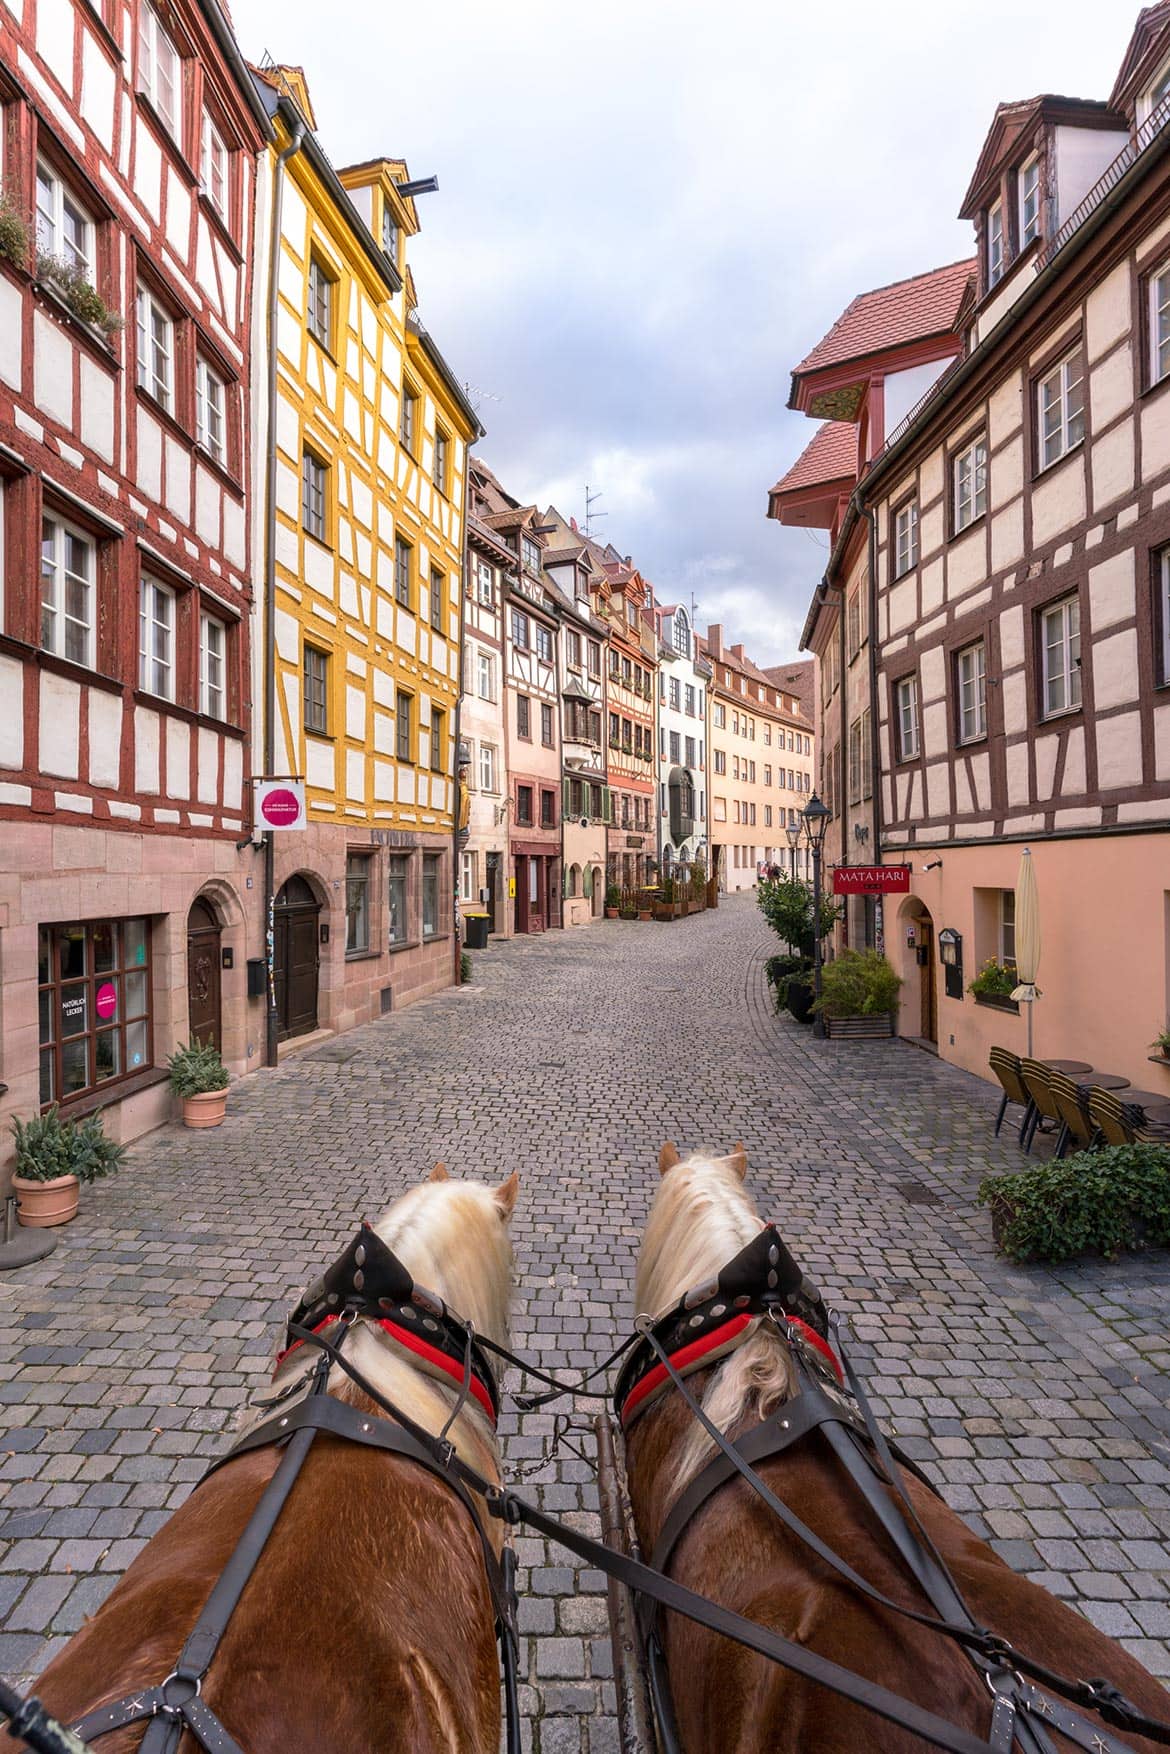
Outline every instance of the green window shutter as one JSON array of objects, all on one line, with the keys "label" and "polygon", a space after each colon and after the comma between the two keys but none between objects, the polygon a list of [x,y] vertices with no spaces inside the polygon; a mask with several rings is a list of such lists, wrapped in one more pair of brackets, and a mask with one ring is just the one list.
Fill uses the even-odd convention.
[{"label": "green window shutter", "polygon": [[612,824],[613,820],[613,802],[611,789],[607,786],[603,788],[603,821],[607,824]]},{"label": "green window shutter", "polygon": [[568,818],[570,814],[571,786],[571,781],[568,777],[564,777],[562,783],[562,813],[565,818]]},{"label": "green window shutter", "polygon": [[591,899],[593,894],[593,867],[590,863],[585,865],[583,873],[583,894],[586,899]]}]

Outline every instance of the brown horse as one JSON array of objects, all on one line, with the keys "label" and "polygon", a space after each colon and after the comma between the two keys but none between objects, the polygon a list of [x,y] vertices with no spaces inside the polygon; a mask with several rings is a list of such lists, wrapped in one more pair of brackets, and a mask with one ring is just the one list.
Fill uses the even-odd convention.
[{"label": "brown horse", "polygon": [[[432,1754],[496,1754],[500,1734],[499,1674],[483,1552],[469,1513],[449,1486],[413,1461],[319,1432],[212,1661],[201,1695],[246,1754]],[[201,1484],[131,1566],[106,1602],[47,1669],[37,1689],[47,1709],[64,1722],[165,1680],[279,1461],[270,1444],[230,1460]],[[429,1179],[400,1198],[375,1228],[420,1285],[435,1291],[483,1334],[506,1344],[513,1274],[508,1228],[519,1185],[515,1174],[495,1190],[452,1179],[438,1164]],[[441,1431],[459,1389],[420,1371],[373,1326],[359,1319],[343,1352],[377,1389],[428,1431]],[[471,1397],[448,1434],[460,1456],[484,1476],[499,1481],[499,1454],[493,1425]],[[124,1754],[140,1745],[145,1725],[140,1721],[102,1735],[96,1754]],[[334,1367],[328,1392],[366,1412],[381,1412]],[[277,1372],[277,1387],[308,1359],[304,1347]],[[181,1754],[194,1754],[195,1740],[184,1731]]]},{"label": "brown horse", "polygon": [[[780,1523],[745,1481],[723,1484],[696,1514],[675,1549],[668,1571],[679,1582],[985,1739],[992,1705],[987,1682],[952,1641],[865,1600]],[[855,1754],[872,1748],[888,1754],[917,1754],[931,1744],[817,1685],[675,1615],[667,1615],[664,1651],[680,1739],[686,1754]],[[905,1489],[979,1625],[1068,1678],[1105,1677],[1150,1718],[1170,1718],[1170,1698],[1136,1661],[1069,1607],[1012,1571],[919,1481],[903,1471]],[[727,1157],[692,1156],[683,1161],[669,1143],[659,1156],[661,1178],[649,1219],[637,1270],[637,1309],[655,1314],[670,1309],[689,1290],[707,1283],[761,1231],[761,1222],[743,1185],[747,1161],[741,1147]],[[899,1604],[932,1612],[874,1515],[818,1430],[757,1468],[773,1493],[861,1576]],[[715,1450],[676,1390],[669,1386],[627,1425],[626,1459],[636,1527],[643,1554],[650,1555],[671,1506]],[[736,1438],[791,1398],[798,1386],[788,1347],[773,1323],[755,1320],[735,1351],[688,1377],[687,1385],[717,1428]],[[1113,1745],[1153,1754],[1151,1741],[1100,1726]]]}]

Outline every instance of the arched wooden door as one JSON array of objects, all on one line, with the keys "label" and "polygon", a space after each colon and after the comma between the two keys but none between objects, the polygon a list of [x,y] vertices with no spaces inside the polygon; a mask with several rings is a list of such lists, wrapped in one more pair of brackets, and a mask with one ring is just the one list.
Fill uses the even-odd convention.
[{"label": "arched wooden door", "polygon": [[276,895],[274,910],[275,993],[279,1040],[283,1040],[312,1032],[318,1027],[319,905],[308,882],[300,876],[292,876]]},{"label": "arched wooden door", "polygon": [[188,1013],[189,1039],[222,1050],[221,990],[220,976],[221,960],[221,933],[218,918],[209,903],[202,899],[196,899],[189,910],[187,931]]}]

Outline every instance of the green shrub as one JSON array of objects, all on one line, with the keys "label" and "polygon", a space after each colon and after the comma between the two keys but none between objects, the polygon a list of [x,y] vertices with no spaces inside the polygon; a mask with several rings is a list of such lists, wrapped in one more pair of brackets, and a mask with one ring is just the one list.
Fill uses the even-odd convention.
[{"label": "green shrub", "polygon": [[215,1046],[194,1041],[185,1046],[181,1044],[168,1059],[172,1088],[179,1097],[184,1099],[225,1089],[231,1080]]},{"label": "green shrub", "polygon": [[901,981],[885,957],[875,950],[861,951],[846,949],[833,961],[824,965],[822,972],[822,996],[815,1007],[825,1016],[836,1018],[890,1014],[895,1010]]},{"label": "green shrub", "polygon": [[1062,1261],[1091,1250],[1112,1258],[1123,1248],[1170,1245],[1170,1150],[1147,1142],[1082,1151],[1069,1157],[1032,1165],[1017,1173],[986,1178],[978,1191],[979,1201],[991,1208],[994,1238],[1002,1252],[1017,1260]]},{"label": "green shrub", "polygon": [[17,210],[4,190],[0,188],[0,256],[8,260],[19,268],[24,269],[28,266],[32,239],[31,228],[23,216]]},{"label": "green shrub", "polygon": [[46,1112],[25,1123],[14,1117],[12,1125],[16,1151],[15,1173],[26,1180],[45,1181],[72,1174],[82,1183],[91,1183],[116,1171],[121,1166],[127,1150],[105,1136],[100,1114],[93,1114],[78,1122],[62,1121],[55,1103]]},{"label": "green shrub", "polygon": [[993,958],[983,964],[974,978],[967,986],[967,991],[976,996],[1009,996],[1020,983],[1014,965],[1000,963]]},{"label": "green shrub", "polygon": [[[792,878],[782,878],[759,883],[757,890],[757,904],[768,922],[782,940],[807,958],[811,958],[814,946],[813,895],[811,886],[803,880]],[[820,938],[824,939],[841,916],[841,905],[830,895],[822,895],[820,913]]]},{"label": "green shrub", "polygon": [[466,951],[462,951],[460,957],[460,984],[467,984],[471,982],[473,969],[471,956]]},{"label": "green shrub", "polygon": [[621,903],[621,889],[616,883],[609,883],[606,888],[605,895],[605,908],[619,908]]}]

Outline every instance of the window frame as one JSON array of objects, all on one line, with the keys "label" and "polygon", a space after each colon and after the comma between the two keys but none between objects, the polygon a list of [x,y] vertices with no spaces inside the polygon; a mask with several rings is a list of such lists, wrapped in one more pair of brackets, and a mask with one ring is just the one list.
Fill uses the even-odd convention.
[{"label": "window frame", "polygon": [[418,439],[418,416],[420,400],[420,394],[410,382],[404,379],[401,394],[398,429],[399,444],[412,458],[416,457],[415,446]]},{"label": "window frame", "polygon": [[[959,746],[965,746],[986,740],[988,734],[986,686],[987,664],[986,639],[981,636],[957,650],[954,657],[955,671],[956,741]],[[967,661],[978,657],[978,661],[970,674],[966,672]],[[970,713],[973,728],[967,728]]]},{"label": "window frame", "polygon": [[[916,671],[896,679],[893,684],[894,704],[894,718],[896,729],[897,760],[901,763],[921,759],[921,721],[918,679]],[[906,710],[907,704],[910,708],[909,721]]]},{"label": "window frame", "polygon": [[[414,941],[411,936],[410,907],[410,894],[411,854],[394,851],[388,856],[386,893],[387,897],[387,946],[392,952],[407,947]],[[395,931],[396,915],[395,898],[400,893],[401,907],[401,931],[398,936]]]},{"label": "window frame", "polygon": [[305,445],[302,450],[301,490],[301,514],[303,534],[328,548],[329,498],[330,466],[311,446]]},{"label": "window frame", "polygon": [[[230,226],[231,201],[231,164],[230,149],[209,110],[204,104],[200,119],[200,145],[199,164],[200,190],[223,223]],[[222,160],[217,173],[216,158],[217,146]],[[220,185],[220,195],[216,193],[217,174]]]},{"label": "window frame", "polygon": [[[226,468],[228,463],[228,439],[229,435],[227,381],[202,353],[197,353],[195,383],[196,442],[214,462]],[[219,407],[215,408],[215,397],[209,393],[209,386],[215,386],[219,394]],[[219,424],[219,435],[217,441],[214,434],[215,418]]]},{"label": "window frame", "polygon": [[518,651],[528,652],[531,648],[530,643],[531,624],[529,616],[522,610],[513,606],[510,617],[510,637],[513,648]]},{"label": "window frame", "polygon": [[[892,546],[894,557],[893,579],[899,579],[916,567],[919,560],[919,507],[917,494],[913,494],[902,502],[893,512]],[[902,519],[908,519],[904,529]]]},{"label": "window frame", "polygon": [[[97,221],[85,203],[75,194],[71,185],[50,159],[38,153],[35,171],[34,239],[38,251],[81,268],[87,281],[94,284],[97,270]],[[75,221],[79,222],[84,234],[84,248],[79,248],[76,240],[66,237],[66,204],[73,207]],[[47,216],[43,215],[40,194],[42,182],[48,185],[52,212]],[[52,230],[48,242],[43,242],[40,222],[44,216]]]},{"label": "window frame", "polygon": [[[229,703],[228,669],[229,625],[222,617],[216,616],[201,606],[199,613],[199,695],[200,711],[203,716],[227,723]],[[211,629],[217,629],[220,641],[218,653],[213,651],[207,636]],[[219,665],[220,679],[218,683],[211,683],[210,672],[212,660]],[[211,698],[215,692],[220,696],[218,708]]]},{"label": "window frame", "polygon": [[[1042,210],[1040,157],[1039,152],[1033,152],[1020,165],[1016,174],[1017,212],[1017,224],[1020,253],[1034,241],[1042,236]],[[1034,217],[1030,220],[1026,217],[1027,203],[1034,198],[1035,205]],[[1028,179],[1031,172],[1035,173],[1034,187],[1029,191]]]},{"label": "window frame", "polygon": [[[183,56],[150,0],[139,0],[139,11],[136,35],[136,89],[144,96],[174,142],[182,151],[183,137]],[[160,40],[174,60],[164,80],[159,55]],[[171,85],[169,111],[159,80]],[[153,31],[146,28],[148,19],[153,24]]]},{"label": "window frame", "polygon": [[535,621],[533,629],[534,637],[533,646],[537,659],[542,662],[551,663],[554,657],[554,647],[552,631],[542,623]]},{"label": "window frame", "polygon": [[[962,535],[985,517],[987,511],[989,463],[986,430],[981,428],[952,452],[950,458],[950,475],[952,500],[951,513],[952,538]],[[960,485],[960,471],[966,464],[970,465],[970,514],[960,522],[963,500]]]},{"label": "window frame", "polygon": [[[177,698],[178,620],[178,596],[175,588],[143,571],[139,583],[139,650],[138,683],[139,689],[157,699],[175,703]],[[168,635],[168,653],[165,663],[169,691],[150,685],[159,678],[156,667],[161,661],[156,652],[147,653],[144,642],[147,625],[153,629],[164,627]],[[158,618],[158,605],[165,602],[170,606],[166,620]]]},{"label": "window frame", "polygon": [[[1040,717],[1043,721],[1068,716],[1083,709],[1083,689],[1081,659],[1080,593],[1073,591],[1036,610],[1040,685]],[[1067,655],[1059,676],[1065,685],[1066,700],[1057,707],[1050,704],[1050,690],[1057,676],[1049,667],[1049,653],[1054,648],[1048,636],[1049,619],[1059,614],[1064,624],[1061,637],[1061,645]],[[1074,608],[1076,627],[1072,626]]]},{"label": "window frame", "polygon": [[[153,967],[150,917],[145,915],[122,915],[94,920],[48,922],[38,931],[38,1011],[47,1012],[48,1030],[42,1015],[38,1028],[39,1111],[44,1112],[55,1101],[65,1117],[76,1105],[91,1105],[101,1094],[154,1067]],[[84,969],[80,975],[61,976],[58,933],[81,932],[85,946]],[[63,1047],[84,1041],[87,1082],[70,1094],[63,1091]],[[99,1080],[96,1075],[99,1037],[112,1034],[118,1041],[118,1057],[122,1070]],[[81,993],[85,1027],[68,1036],[61,1034],[65,997],[71,990]],[[118,949],[108,969],[96,969],[95,934],[109,926],[116,928]],[[128,1066],[128,1033],[133,1025],[142,1025],[146,1033],[142,1064]],[[115,986],[116,1015],[102,1020],[97,1011],[97,992],[104,983]],[[138,926],[143,955],[142,962],[127,962],[126,933],[130,926]],[[129,1011],[128,982],[130,976],[142,976],[143,1010]],[[47,1100],[43,1079],[45,1054],[51,1055],[52,1085]]]},{"label": "window frame", "polygon": [[544,748],[555,748],[555,739],[554,718],[552,704],[543,701],[540,706],[541,732],[541,743]]},{"label": "window frame", "polygon": [[531,700],[529,696],[518,692],[516,698],[516,732],[518,740],[531,741]]},{"label": "window frame", "polygon": [[[1078,339],[1074,346],[1063,353],[1060,358],[1037,374],[1034,380],[1033,413],[1036,454],[1036,474],[1040,475],[1064,460],[1084,444],[1086,436],[1086,393],[1085,362],[1083,342]],[[1045,406],[1045,395],[1048,387],[1055,379],[1059,382],[1056,400]],[[1058,424],[1051,433],[1046,428],[1048,415],[1052,408],[1058,409]],[[1052,438],[1059,438],[1060,448],[1049,454],[1049,443]],[[1070,369],[1079,363],[1079,375],[1072,377]],[[1080,397],[1076,407],[1071,406],[1074,393]]]},{"label": "window frame", "polygon": [[[39,612],[38,642],[40,649],[91,670],[96,670],[98,566],[98,543],[92,533],[59,514],[52,504],[42,506],[38,608]],[[89,557],[89,576],[72,573],[72,579],[85,584],[87,621],[69,613],[69,587],[71,576],[66,557],[69,541],[85,544]],[[54,587],[52,605],[46,605],[45,586],[45,532],[48,525],[53,527],[55,556],[53,569]],[[69,625],[84,628],[85,657],[78,658],[67,650]],[[45,640],[45,619],[47,606],[54,619],[54,641]]]},{"label": "window frame", "polygon": [[441,426],[436,425],[433,447],[432,466],[432,483],[444,498],[448,497],[450,442],[449,435]]},{"label": "window frame", "polygon": [[[1146,388],[1152,389],[1170,378],[1170,257],[1166,257],[1146,278],[1145,312],[1146,374],[1147,381]],[[1159,337],[1159,324],[1164,322],[1164,333]]]},{"label": "window frame", "polygon": [[395,758],[399,764],[416,765],[416,758],[414,752],[414,695],[400,687],[396,687],[395,704]]},{"label": "window frame", "polygon": [[413,568],[414,546],[396,532],[394,539],[394,555],[393,572],[394,598],[397,605],[408,612],[413,613],[411,586]]},{"label": "window frame", "polygon": [[1154,551],[1154,596],[1155,606],[1154,629],[1158,668],[1155,685],[1162,688],[1170,686],[1170,545]]},{"label": "window frame", "polygon": [[[174,419],[176,407],[177,323],[170,309],[155,293],[150,285],[140,281],[136,289],[135,312],[136,340],[136,386]],[[160,375],[158,368],[160,352],[165,364],[165,373]]]},{"label": "window frame", "polygon": [[1003,280],[1007,266],[1007,240],[1002,198],[998,198],[987,210],[986,229],[986,284],[988,293]]},{"label": "window frame", "polygon": [[[477,698],[493,703],[496,699],[495,666],[493,654],[477,648],[476,669],[476,692]],[[486,692],[483,685],[486,674],[488,686]]]},{"label": "window frame", "polygon": [[321,254],[311,248],[306,286],[306,326],[311,337],[332,357],[335,318],[337,278]]},{"label": "window frame", "polygon": [[489,795],[498,795],[496,755],[497,751],[495,745],[480,741],[479,750],[479,790]]},{"label": "window frame", "polygon": [[[371,852],[364,850],[346,850],[345,889],[346,932],[345,959],[358,959],[370,955],[372,946],[371,879],[376,856]],[[361,917],[364,922],[364,938],[359,942],[352,942],[351,933],[355,921],[354,892],[357,885],[361,886]]]},{"label": "window frame", "polygon": [[445,712],[432,706],[431,710],[430,733],[429,741],[430,745],[430,766],[431,772],[445,773]]},{"label": "window frame", "polygon": [[430,625],[433,630],[441,634],[446,633],[443,624],[444,599],[446,576],[440,569],[432,567],[430,578]]},{"label": "window frame", "polygon": [[306,735],[331,737],[330,725],[331,721],[329,691],[331,654],[324,648],[305,642],[303,648],[301,669],[303,726]]}]

